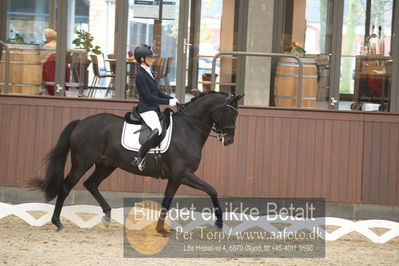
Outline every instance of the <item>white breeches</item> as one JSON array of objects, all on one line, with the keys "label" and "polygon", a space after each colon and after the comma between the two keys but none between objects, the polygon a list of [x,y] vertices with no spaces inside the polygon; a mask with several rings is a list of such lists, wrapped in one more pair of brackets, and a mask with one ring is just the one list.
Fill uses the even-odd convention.
[{"label": "white breeches", "polygon": [[161,125],[159,120],[158,115],[155,111],[149,111],[145,112],[140,114],[140,115],[145,122],[151,129],[152,130],[158,129],[158,134],[161,135],[162,131]]}]

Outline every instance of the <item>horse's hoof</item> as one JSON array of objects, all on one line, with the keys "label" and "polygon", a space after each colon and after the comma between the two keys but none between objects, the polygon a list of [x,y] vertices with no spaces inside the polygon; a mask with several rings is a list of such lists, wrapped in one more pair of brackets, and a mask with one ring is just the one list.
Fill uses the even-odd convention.
[{"label": "horse's hoof", "polygon": [[215,222],[215,226],[220,229],[224,228],[223,227],[223,220],[216,220]]},{"label": "horse's hoof", "polygon": [[161,229],[158,228],[156,229],[158,233],[162,235],[163,237],[167,237],[169,234],[169,232],[163,228]]},{"label": "horse's hoof", "polygon": [[169,232],[165,230],[164,232],[160,232],[160,235],[161,233],[163,237],[168,237],[169,233]]},{"label": "horse's hoof", "polygon": [[110,219],[111,220],[109,216],[103,216],[102,219],[102,223],[106,226],[104,227],[109,227],[110,223]]},{"label": "horse's hoof", "polygon": [[51,222],[57,227],[56,232],[63,232],[65,230],[64,227],[60,221],[55,219],[52,219]]},{"label": "horse's hoof", "polygon": [[65,229],[63,225],[59,225],[58,227],[57,225],[57,229],[56,232],[65,232]]}]

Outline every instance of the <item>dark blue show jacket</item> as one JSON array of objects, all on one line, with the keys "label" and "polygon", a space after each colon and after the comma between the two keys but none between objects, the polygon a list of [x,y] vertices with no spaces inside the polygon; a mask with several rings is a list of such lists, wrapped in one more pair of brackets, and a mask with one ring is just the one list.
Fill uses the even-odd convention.
[{"label": "dark blue show jacket", "polygon": [[139,104],[137,110],[138,113],[141,113],[149,111],[153,111],[160,112],[159,106],[160,104],[167,105],[169,104],[169,100],[174,98],[161,92],[156,81],[152,77],[143,67],[139,66],[137,70],[136,79],[136,87],[138,91],[139,95]]}]

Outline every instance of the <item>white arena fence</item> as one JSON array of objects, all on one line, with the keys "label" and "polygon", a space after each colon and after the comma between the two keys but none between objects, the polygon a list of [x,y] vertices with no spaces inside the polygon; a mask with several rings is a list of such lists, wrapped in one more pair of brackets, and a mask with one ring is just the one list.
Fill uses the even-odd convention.
[{"label": "white arena fence", "polygon": [[[321,218],[316,218],[314,222],[304,227],[302,223],[293,224],[286,229],[291,232],[299,231],[310,227],[318,226],[325,234],[325,240],[330,241],[334,241],[352,232],[357,232],[375,243],[385,243],[399,236],[399,223],[385,220],[369,220],[353,221],[345,219],[332,217],[325,217]],[[42,226],[51,221],[51,217],[54,209],[54,205],[42,203],[27,203],[14,205],[0,202],[0,220],[11,215],[15,215],[27,223],[32,226]],[[100,223],[104,214],[99,206],[87,205],[75,205],[71,206],[64,206],[61,213],[61,217],[65,218],[72,222],[81,228],[91,228]],[[235,231],[244,231],[255,226],[262,227],[265,231],[277,233],[281,231],[272,225],[279,222],[287,223],[286,221],[276,220],[270,222],[267,216],[262,216],[256,222],[246,221],[240,224],[234,228]],[[111,210],[111,219],[124,226],[124,208],[117,208]],[[202,219],[197,219],[184,227],[184,230],[189,232],[200,226],[208,224],[213,226],[213,220],[205,221]],[[154,221],[149,221],[133,224],[128,221],[126,227],[133,230],[139,230]],[[380,228],[388,230],[381,235],[378,235],[369,228]],[[334,226],[339,228],[330,233],[324,230],[321,226]],[[29,213],[34,211],[47,212],[37,219]],[[86,221],[78,215],[83,213],[93,215]],[[223,230],[226,234],[233,229],[228,226],[224,225]],[[169,221],[173,228],[181,225],[175,221]],[[128,211],[132,208],[127,208]],[[196,214],[199,218],[199,213]]]}]

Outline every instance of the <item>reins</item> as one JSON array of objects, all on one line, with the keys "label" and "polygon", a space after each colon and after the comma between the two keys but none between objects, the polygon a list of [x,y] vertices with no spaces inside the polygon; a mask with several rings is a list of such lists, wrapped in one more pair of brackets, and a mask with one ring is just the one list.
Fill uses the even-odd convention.
[{"label": "reins", "polygon": [[[179,104],[177,104],[177,108],[179,112],[180,113],[181,113],[183,118],[191,124],[196,130],[202,134],[215,138],[219,140],[224,138],[224,136],[228,134],[222,130],[222,129],[234,129],[235,127],[234,125],[224,126],[223,125],[221,129],[216,128],[213,124],[211,127],[196,119],[184,112],[184,108]],[[211,112],[215,112],[216,110],[223,109],[223,113],[225,107],[228,107],[232,108],[235,112],[239,111],[234,107],[228,104],[224,106],[216,109]],[[196,123],[206,128],[210,131],[216,133],[216,135],[206,132],[194,124]]]}]

